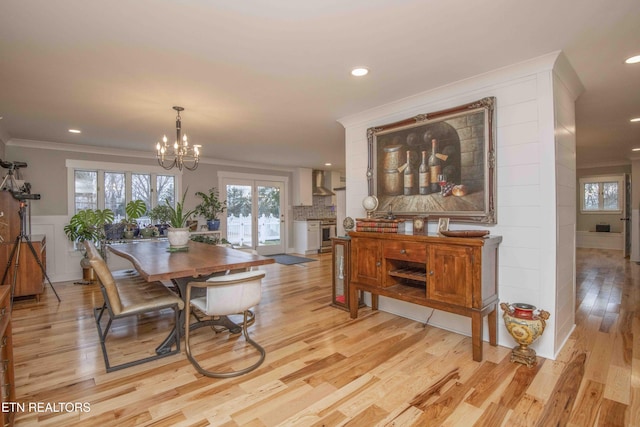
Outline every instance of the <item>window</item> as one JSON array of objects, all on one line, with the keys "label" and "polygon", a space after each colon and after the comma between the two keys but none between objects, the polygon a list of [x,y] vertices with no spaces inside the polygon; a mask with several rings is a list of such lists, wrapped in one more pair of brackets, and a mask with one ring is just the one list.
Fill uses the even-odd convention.
[{"label": "window", "polygon": [[[135,166],[136,170],[131,170],[131,165],[96,162],[68,160],[67,165],[70,182],[69,212],[75,213],[83,209],[111,209],[114,213],[116,222],[125,217],[125,206],[129,201],[138,199],[143,200],[149,209],[164,203],[168,200],[171,204],[175,204],[175,194],[179,186],[181,175],[168,174],[166,170],[152,167]],[[148,222],[148,218],[141,218],[140,223]]]},{"label": "window", "polygon": [[97,195],[98,191],[97,182],[97,171],[86,171],[80,170],[74,172],[74,198],[76,209],[74,212],[85,209],[97,209]]},{"label": "window", "polygon": [[621,191],[624,191],[624,184],[623,176],[605,176],[601,177],[586,177],[580,179],[581,203],[581,213],[621,213],[623,200]]}]

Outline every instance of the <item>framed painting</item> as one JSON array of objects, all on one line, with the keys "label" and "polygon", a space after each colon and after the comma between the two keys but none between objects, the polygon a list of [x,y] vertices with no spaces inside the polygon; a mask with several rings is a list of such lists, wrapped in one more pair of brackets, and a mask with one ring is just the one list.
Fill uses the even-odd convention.
[{"label": "framed painting", "polygon": [[454,221],[496,223],[495,198],[496,186],[494,97],[488,97],[474,102],[445,110],[420,115],[396,122],[367,129],[368,149],[368,167],[367,174],[369,195],[376,196],[379,202],[377,212],[400,216],[414,216],[418,214],[425,214],[432,218],[446,217]]}]

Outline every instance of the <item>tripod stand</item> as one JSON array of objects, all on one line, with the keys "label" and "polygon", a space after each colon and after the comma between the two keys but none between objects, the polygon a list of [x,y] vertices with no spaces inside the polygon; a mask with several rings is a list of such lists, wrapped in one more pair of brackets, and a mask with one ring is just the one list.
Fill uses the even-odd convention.
[{"label": "tripod stand", "polygon": [[7,264],[1,283],[4,284],[15,256],[15,263],[11,285],[11,304],[13,304],[13,300],[19,266],[20,254],[22,243],[25,242],[29,248],[40,269],[54,293],[59,303],[61,300],[52,284],[40,259],[28,235],[25,234],[25,215],[26,203],[21,199],[19,212],[20,220],[20,233],[16,238],[10,255]]},{"label": "tripod stand", "polygon": [[18,174],[19,179],[19,167],[15,163],[11,163],[6,166],[8,164],[3,164],[3,167],[8,167],[8,171],[1,184],[0,185],[0,190],[7,190],[12,192],[12,193],[16,192],[20,192],[24,190],[24,185],[20,187],[14,175],[14,170],[16,170]]}]

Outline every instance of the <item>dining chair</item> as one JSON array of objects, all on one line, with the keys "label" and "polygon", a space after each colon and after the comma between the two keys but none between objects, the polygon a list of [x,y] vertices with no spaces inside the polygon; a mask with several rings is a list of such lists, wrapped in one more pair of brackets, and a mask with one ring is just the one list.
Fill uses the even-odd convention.
[{"label": "dining chair", "polygon": [[[171,291],[161,282],[147,282],[134,270],[123,270],[111,272],[106,263],[92,242],[86,241],[84,243],[90,263],[98,278],[104,299],[103,306],[94,308],[94,315],[106,369],[109,372],[137,365],[175,354],[180,352],[180,329],[179,315],[184,306],[183,300],[177,295]],[[176,349],[171,351],[126,362],[113,366],[110,363],[106,343],[107,336],[114,320],[130,317],[136,317],[151,312],[157,312],[166,309],[173,309],[176,340]],[[106,311],[108,315],[108,320],[104,331],[101,325],[102,316]],[[138,336],[138,330],[131,330],[131,336]],[[130,328],[137,328],[138,324],[136,321]]]},{"label": "dining chair", "polygon": [[[246,271],[211,277],[204,282],[189,282],[186,289],[186,301],[191,301],[185,307],[185,344],[187,356],[198,372],[205,376],[217,378],[229,378],[245,374],[257,368],[263,363],[266,353],[262,347],[250,338],[247,328],[255,319],[255,314],[250,309],[259,303],[261,298],[261,282],[265,275],[263,271]],[[234,370],[213,371],[203,368],[192,353],[190,332],[201,327],[215,325],[215,317],[237,314],[243,314],[242,331],[246,342],[257,350],[259,354],[258,361],[245,368]],[[206,315],[212,317],[205,320],[197,318],[197,322],[191,323],[191,305]],[[192,290],[203,287],[206,291],[204,296],[191,298]]]}]

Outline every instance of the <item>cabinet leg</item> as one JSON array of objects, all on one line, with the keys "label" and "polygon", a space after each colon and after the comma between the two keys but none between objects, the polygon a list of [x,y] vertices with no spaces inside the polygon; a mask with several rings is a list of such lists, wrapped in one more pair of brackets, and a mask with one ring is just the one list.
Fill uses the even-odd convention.
[{"label": "cabinet leg", "polygon": [[358,293],[358,292],[355,286],[351,285],[350,287],[349,285],[349,304],[350,316],[352,319],[356,319],[358,315],[359,302]]},{"label": "cabinet leg", "polygon": [[497,304],[495,304],[491,312],[488,313],[488,323],[489,341],[492,346],[497,346],[497,325],[498,321],[497,310]]},{"label": "cabinet leg", "polygon": [[473,360],[479,362],[483,360],[483,319],[481,312],[475,312],[475,311],[471,314],[472,328],[472,340]]},{"label": "cabinet leg", "polygon": [[379,298],[378,294],[373,294],[372,292],[371,296],[372,304],[372,310],[378,310],[378,304]]}]

